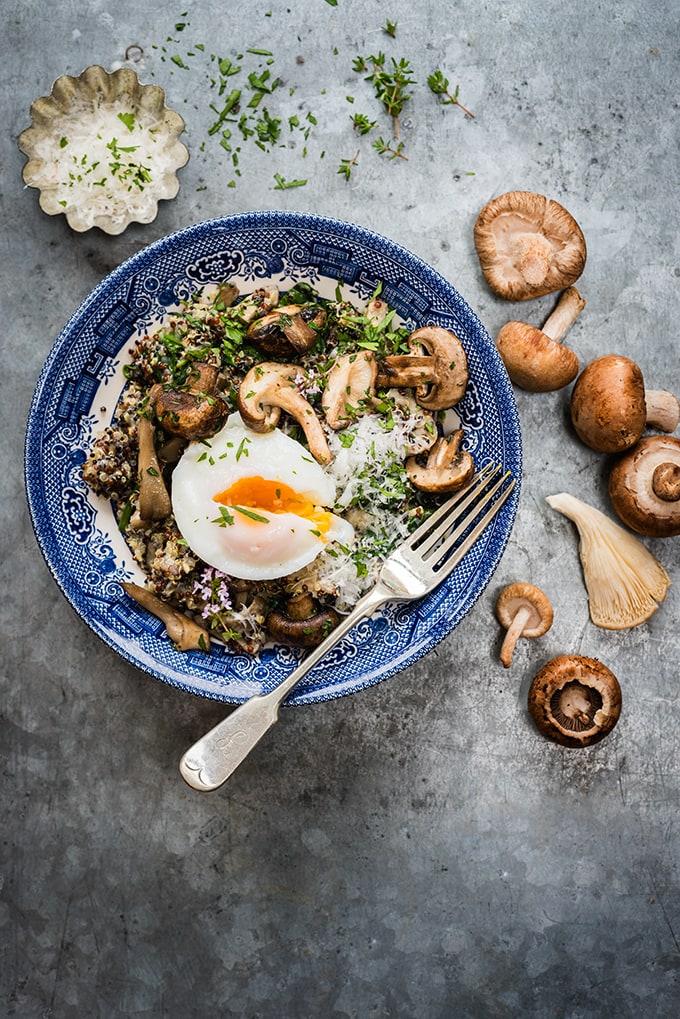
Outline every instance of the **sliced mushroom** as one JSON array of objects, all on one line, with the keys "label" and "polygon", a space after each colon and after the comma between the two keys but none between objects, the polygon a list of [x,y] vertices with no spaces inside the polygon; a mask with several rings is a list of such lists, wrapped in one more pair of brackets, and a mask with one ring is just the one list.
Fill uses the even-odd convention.
[{"label": "sliced mushroom", "polygon": [[589,600],[590,617],[594,624],[607,629],[620,630],[631,628],[645,622],[654,613],[665,598],[671,582],[666,570],[640,540],[597,509],[567,493],[560,493],[546,498],[550,506],[573,521],[580,535],[579,553]]},{"label": "sliced mushroom", "polygon": [[507,630],[500,652],[500,660],[506,668],[510,667],[516,644],[519,637],[535,638],[544,635],[551,627],[553,620],[553,611],[550,601],[541,589],[529,583],[519,582],[508,585],[500,592],[495,607],[496,615],[500,623]]},{"label": "sliced mushroom", "polygon": [[548,738],[566,747],[579,748],[597,743],[610,733],[620,717],[622,702],[621,688],[616,677],[610,669],[597,659],[579,655],[559,655],[547,662],[533,679],[528,694],[528,709],[540,732]]},{"label": "sliced mushroom", "polygon": [[322,407],[326,422],[332,430],[341,430],[371,409],[371,402],[374,395],[378,368],[374,355],[367,350],[339,356],[335,359],[326,377],[326,384],[322,397]]},{"label": "sliced mushroom", "polygon": [[410,480],[415,487],[427,492],[440,493],[454,491],[462,487],[472,477],[475,467],[474,461],[470,453],[461,448],[464,436],[463,429],[458,429],[449,435],[438,438],[428,452],[424,463],[420,462],[421,458],[414,456],[408,457],[405,462],[405,469]]},{"label": "sliced mushroom", "polygon": [[279,424],[281,409],[296,419],[303,430],[311,453],[319,463],[330,463],[332,456],[322,426],[313,408],[297,388],[296,380],[300,370],[297,365],[274,362],[262,362],[249,370],[238,389],[238,406],[242,419],[247,426],[258,432],[271,431]]},{"label": "sliced mushroom", "polygon": [[319,331],[326,321],[326,311],[319,305],[283,305],[250,323],[247,333],[247,340],[268,356],[286,359],[309,351],[316,341]]},{"label": "sliced mushroom", "polygon": [[662,390],[646,390],[642,370],[633,360],[622,355],[610,354],[596,358],[583,369],[574,386],[571,397],[571,415],[574,428],[581,441],[594,450],[606,453],[620,453],[633,446],[641,436],[646,426],[672,432],[677,427],[680,416],[680,406],[674,395]]},{"label": "sliced mushroom", "polygon": [[308,592],[292,596],[288,601],[285,610],[273,610],[266,618],[267,631],[274,640],[300,647],[315,647],[337,626],[339,616],[331,607],[321,607]]},{"label": "sliced mushroom", "polygon": [[582,231],[573,217],[562,205],[539,194],[523,191],[512,191],[493,199],[480,212],[474,228],[474,241],[483,274],[489,286],[498,296],[515,301],[539,297],[571,286],[582,274],[586,259],[586,244]]},{"label": "sliced mushroom", "polygon": [[186,385],[178,389],[155,384],[150,391],[150,402],[160,425],[167,433],[189,439],[206,438],[216,433],[225,422],[228,412],[227,405],[216,392],[216,387],[219,371],[215,365],[202,362],[192,365]]},{"label": "sliced mushroom", "polygon": [[420,406],[433,411],[451,408],[462,399],[468,380],[468,368],[467,359],[462,343],[452,331],[436,326],[425,326],[411,333],[408,344],[412,353],[407,355],[391,355],[384,358],[379,366],[377,385],[384,388],[397,387],[414,388],[417,402]]},{"label": "sliced mushroom", "polygon": [[578,375],[579,363],[578,356],[561,342],[563,337],[585,306],[585,302],[576,287],[571,286],[562,293],[555,308],[541,329],[519,321],[508,322],[500,330],[497,339],[497,347],[512,382],[527,391],[538,392],[554,391],[568,385]]},{"label": "sliced mushroom", "polygon": [[144,587],[131,582],[125,582],[120,585],[131,598],[164,623],[168,636],[175,644],[179,650],[187,650],[196,649],[208,652],[210,644],[210,639],[208,631],[193,620],[170,606]]},{"label": "sliced mushroom", "polygon": [[142,526],[151,521],[165,519],[172,511],[171,500],[164,481],[160,464],[155,448],[155,424],[147,415],[140,415],[138,422],[138,470],[139,488],[138,511]]},{"label": "sliced mushroom", "polygon": [[680,535],[680,439],[672,436],[650,436],[642,439],[618,459],[611,471],[609,481],[609,493],[614,509],[621,520],[630,528],[640,534],[652,537],[667,537]]}]

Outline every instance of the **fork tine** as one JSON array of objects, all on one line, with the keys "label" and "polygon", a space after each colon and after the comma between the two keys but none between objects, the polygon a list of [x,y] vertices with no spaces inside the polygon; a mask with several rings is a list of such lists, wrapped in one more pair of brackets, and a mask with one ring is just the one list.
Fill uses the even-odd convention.
[{"label": "fork tine", "polygon": [[478,518],[474,526],[465,537],[461,543],[447,559],[448,554],[463,531],[469,526],[469,522],[463,523],[435,549],[436,559],[430,559],[430,568],[437,573],[438,579],[443,580],[460,561],[484,530],[488,524],[499,511],[515,487],[515,479],[511,478],[509,483],[498,498],[494,499],[495,494],[502,485],[510,476],[509,471],[500,480],[485,496],[475,509],[478,511],[488,504],[488,508],[482,517]]},{"label": "fork tine", "polygon": [[451,497],[434,512],[413,532],[406,541],[407,546],[414,549],[419,548],[428,538],[437,526],[443,521],[445,525],[444,530],[451,525],[451,511],[457,508],[464,509],[471,500],[475,498],[484,485],[501,469],[500,465],[491,463],[484,466],[471,480],[465,487],[453,493]]},{"label": "fork tine", "polygon": [[491,468],[486,468],[479,472],[468,487],[456,494],[460,498],[447,501],[428,521],[430,526],[425,525],[413,546],[422,558],[426,558],[434,547],[451,527],[462,521],[464,530],[471,521],[470,517],[471,513],[487,486],[496,480],[502,468],[500,465],[491,465]]}]

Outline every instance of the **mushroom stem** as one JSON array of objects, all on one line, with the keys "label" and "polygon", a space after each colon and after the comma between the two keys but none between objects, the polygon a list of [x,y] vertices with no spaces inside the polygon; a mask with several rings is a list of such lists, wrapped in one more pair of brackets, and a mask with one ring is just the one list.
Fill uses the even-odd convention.
[{"label": "mushroom stem", "polygon": [[665,502],[671,503],[680,501],[680,464],[669,462],[665,462],[658,465],[654,470],[652,476],[652,489],[655,495],[660,499]]},{"label": "mushroom stem", "polygon": [[179,650],[185,650],[196,649],[205,651],[209,649],[210,640],[208,631],[185,615],[170,606],[144,587],[131,582],[125,582],[120,585],[132,599],[163,622],[169,639],[173,641]]},{"label": "mushroom stem", "polygon": [[646,422],[647,427],[655,428],[667,433],[673,433],[680,422],[680,404],[673,394],[664,390],[645,390]]},{"label": "mushroom stem", "polygon": [[500,660],[506,668],[510,667],[517,641],[522,634],[524,627],[532,614],[532,610],[528,607],[522,607],[517,612],[509,628],[506,632],[501,648],[500,655]]},{"label": "mushroom stem", "polygon": [[542,332],[551,339],[557,342],[561,341],[564,336],[584,308],[586,303],[575,286],[571,286],[562,292],[556,306],[543,325]]},{"label": "mushroom stem", "polygon": [[139,485],[139,515],[143,521],[160,520],[168,516],[172,509],[170,498],[163,479],[160,464],[155,451],[155,426],[151,419],[141,415],[138,424],[138,463]]}]

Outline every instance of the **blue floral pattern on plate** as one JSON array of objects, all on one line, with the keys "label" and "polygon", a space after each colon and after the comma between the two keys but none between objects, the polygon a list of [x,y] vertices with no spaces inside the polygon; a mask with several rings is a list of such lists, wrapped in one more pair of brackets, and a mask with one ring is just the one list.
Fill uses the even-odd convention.
[{"label": "blue floral pattern on plate", "polygon": [[[236,654],[216,643],[208,653],[176,651],[158,620],[142,610],[121,591],[120,580],[142,577],[115,524],[110,505],[94,497],[82,479],[81,468],[94,435],[110,422],[122,383],[122,367],[133,338],[156,326],[184,299],[203,286],[235,277],[244,293],[271,280],[284,290],[300,279],[310,282],[331,297],[342,280],[343,296],[363,304],[382,282],[382,296],[411,328],[433,323],[453,330],[463,342],[469,362],[470,380],[464,399],[456,408],[466,433],[466,443],[479,467],[492,460],[501,463],[521,481],[521,436],[513,389],[494,345],[475,314],[450,283],[417,256],[387,238],[351,223],[310,215],[271,211],[237,215],[200,223],[158,241],[123,263],[101,282],[75,312],[58,337],[40,375],[29,414],[25,448],[25,482],[30,513],[38,543],[53,577],[78,614],[105,643],[142,671],[195,694],[235,704],[275,686],[295,667],[302,653],[288,647],[266,647],[257,658]],[[296,689],[287,703],[309,703],[349,694],[393,676],[436,646],[467,614],[489,582],[505,549],[517,510],[519,483],[505,507],[445,584],[419,603],[389,606],[373,618],[360,623]]]}]

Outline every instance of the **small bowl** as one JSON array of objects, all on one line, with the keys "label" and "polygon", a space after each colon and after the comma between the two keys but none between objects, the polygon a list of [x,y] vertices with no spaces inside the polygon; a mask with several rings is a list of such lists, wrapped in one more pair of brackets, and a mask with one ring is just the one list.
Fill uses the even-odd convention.
[{"label": "small bowl", "polygon": [[134,70],[124,67],[110,73],[100,66],[92,64],[76,77],[65,75],[55,81],[50,94],[33,101],[30,110],[32,124],[18,136],[19,149],[29,158],[21,174],[26,185],[40,189],[40,206],[48,215],[65,214],[69,226],[80,233],[96,226],[109,235],[121,234],[131,222],[150,223],[157,215],[159,200],[175,198],[180,186],[175,172],[187,163],[190,154],[179,138],[185,127],[183,119],[165,105],[165,92],[157,85],[141,85]]}]

